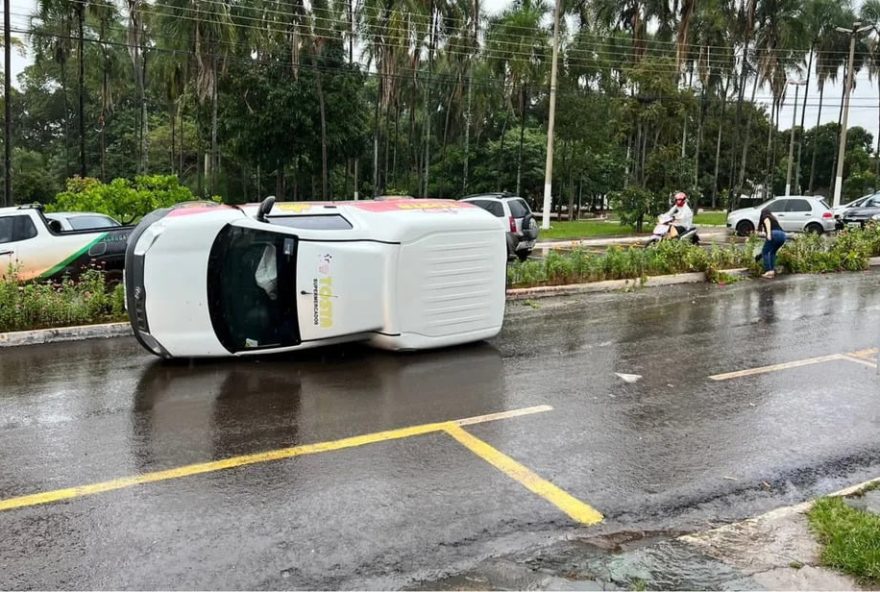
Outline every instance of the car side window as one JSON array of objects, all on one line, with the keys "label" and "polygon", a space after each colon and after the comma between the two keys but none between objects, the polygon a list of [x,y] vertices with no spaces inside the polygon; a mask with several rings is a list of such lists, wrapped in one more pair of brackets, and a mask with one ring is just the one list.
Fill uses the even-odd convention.
[{"label": "car side window", "polygon": [[771,212],[781,212],[786,211],[787,205],[788,200],[779,200],[769,204],[765,209]]},{"label": "car side window", "polygon": [[15,215],[0,218],[0,244],[16,242],[27,240],[37,236],[37,230],[30,217],[26,215]]},{"label": "car side window", "polygon": [[874,199],[868,201],[867,203],[863,204],[864,207],[875,208],[880,208],[880,198],[872,198]]},{"label": "car side window", "polygon": [[511,215],[515,218],[522,218],[526,216],[529,212],[528,206],[524,200],[520,199],[513,199],[508,202],[511,211]]},{"label": "car side window", "polygon": [[785,211],[788,212],[798,213],[811,212],[812,208],[810,204],[807,200],[801,199],[792,199],[787,201],[787,206]]},{"label": "car side window", "polygon": [[489,202],[485,202],[486,204],[485,208],[496,217],[504,217],[504,212],[503,207],[501,203],[497,201],[493,201]]}]

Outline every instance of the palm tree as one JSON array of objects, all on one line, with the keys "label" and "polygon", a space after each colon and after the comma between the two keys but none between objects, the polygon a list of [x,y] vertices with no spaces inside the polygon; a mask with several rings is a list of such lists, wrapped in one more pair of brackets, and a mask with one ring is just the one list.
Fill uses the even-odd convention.
[{"label": "palm tree", "polygon": [[64,101],[64,135],[65,157],[65,176],[70,176],[70,118],[67,94],[67,67],[72,51],[71,27],[72,23],[70,0],[40,0],[37,7],[37,12],[31,19],[31,42],[34,49],[36,62],[42,61],[48,58],[60,67],[60,86]]},{"label": "palm tree", "polygon": [[161,32],[160,39],[170,45],[168,49],[186,52],[194,56],[195,63],[194,80],[195,95],[202,106],[210,101],[211,114],[210,139],[210,155],[205,156],[205,175],[209,181],[209,192],[214,195],[217,191],[219,160],[218,131],[219,79],[228,55],[234,48],[237,41],[236,30],[229,3],[206,0],[168,0],[157,13],[158,27]]},{"label": "palm tree", "polygon": [[518,96],[520,123],[519,147],[517,154],[516,194],[521,193],[522,165],[522,155],[528,103],[528,95],[530,87],[541,79],[545,68],[548,33],[541,23],[547,8],[542,0],[515,0],[514,4],[490,23],[487,35],[487,47],[488,59],[493,62],[496,69],[506,80],[505,85],[510,111],[514,112],[513,97]]},{"label": "palm tree", "polygon": [[[860,15],[863,22],[871,24],[873,28],[872,33],[872,37],[869,42],[869,51],[868,62],[869,74],[871,78],[876,77],[880,88],[880,0],[865,0],[860,11]],[[877,137],[878,147],[875,160],[875,174],[880,175],[880,124],[878,124],[878,133]]]},{"label": "palm tree", "polygon": [[[800,124],[801,134],[804,130],[806,110],[813,70],[813,64],[819,44],[828,33],[833,23],[839,21],[839,16],[843,9],[843,4],[838,0],[805,0],[802,11],[802,16],[805,32],[811,42],[806,67],[806,77],[803,106],[802,105]],[[795,183],[799,193],[801,185],[801,174],[803,141],[799,141],[798,146],[798,151],[796,159]],[[821,114],[821,94],[819,110]]]},{"label": "palm tree", "polygon": [[767,164],[765,180],[765,191],[769,189],[774,163],[774,132],[778,124],[778,114],[785,95],[789,73],[798,69],[799,48],[805,45],[806,32],[801,14],[801,0],[763,0],[758,6],[756,13],[758,27],[755,39],[758,73],[761,83],[768,85],[772,93],[771,118],[767,147]]},{"label": "palm tree", "polygon": [[[819,90],[819,100],[816,124],[816,130],[821,123],[821,117],[824,100],[825,85],[828,81],[835,82],[838,76],[838,72],[844,67],[848,50],[848,40],[834,29],[836,25],[849,26],[853,22],[851,11],[839,6],[839,10],[829,13],[829,18],[824,19],[824,23],[820,29],[815,41],[816,53],[815,65],[817,86]],[[814,140],[812,150],[810,174],[807,192],[812,195],[814,189],[816,160],[817,152],[817,144]]]}]

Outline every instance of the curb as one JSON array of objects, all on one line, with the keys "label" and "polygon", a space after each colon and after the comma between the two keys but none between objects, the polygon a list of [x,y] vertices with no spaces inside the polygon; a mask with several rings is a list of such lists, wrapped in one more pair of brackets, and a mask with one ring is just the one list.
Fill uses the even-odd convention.
[{"label": "curb", "polygon": [[24,331],[0,333],[0,348],[42,344],[102,338],[108,338],[132,335],[132,329],[128,322],[102,324]]},{"label": "curb", "polygon": [[[639,287],[657,287],[686,284],[704,283],[708,280],[704,272],[687,273],[648,277],[643,281],[639,278],[554,286],[541,286],[529,288],[507,289],[507,300],[514,301],[527,299],[569,295],[596,293],[623,290]],[[749,274],[745,268],[725,270],[718,272],[737,277],[745,277]]]}]

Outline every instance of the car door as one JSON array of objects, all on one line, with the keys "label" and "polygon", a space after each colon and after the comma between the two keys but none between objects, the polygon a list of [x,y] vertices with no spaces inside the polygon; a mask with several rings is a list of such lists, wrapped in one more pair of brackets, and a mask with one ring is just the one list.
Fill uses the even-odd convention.
[{"label": "car door", "polygon": [[[26,265],[26,262],[20,261],[21,250],[38,235],[37,228],[28,214],[13,214],[0,217],[0,275],[5,275],[12,265]],[[25,279],[28,274],[27,268],[18,270]]]},{"label": "car door", "polygon": [[803,231],[808,222],[813,218],[813,208],[809,200],[794,198],[792,199],[787,199],[785,211],[777,215],[784,232],[799,232]]},{"label": "car door", "polygon": [[757,230],[762,231],[757,225],[760,219],[760,211],[765,209],[774,214],[784,231],[786,228],[785,223],[786,217],[785,215],[789,199],[777,199],[769,203],[759,210],[755,221]]}]

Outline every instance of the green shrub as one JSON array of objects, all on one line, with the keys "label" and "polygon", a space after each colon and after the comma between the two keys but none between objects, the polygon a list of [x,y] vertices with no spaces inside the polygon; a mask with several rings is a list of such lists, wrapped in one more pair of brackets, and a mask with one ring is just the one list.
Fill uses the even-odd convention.
[{"label": "green shrub", "polygon": [[59,327],[125,320],[123,287],[119,283],[109,292],[103,271],[88,270],[75,282],[68,277],[60,282],[19,283],[15,269],[10,268],[6,275],[0,278],[0,332],[26,330],[50,327]]},{"label": "green shrub", "polygon": [[84,211],[104,213],[117,219],[124,224],[131,224],[153,210],[196,199],[190,189],[181,185],[176,175],[147,175],[136,177],[133,183],[125,179],[116,179],[106,184],[96,179],[75,177],[68,180],[65,191],[57,195],[55,203],[46,207],[50,211]]}]

